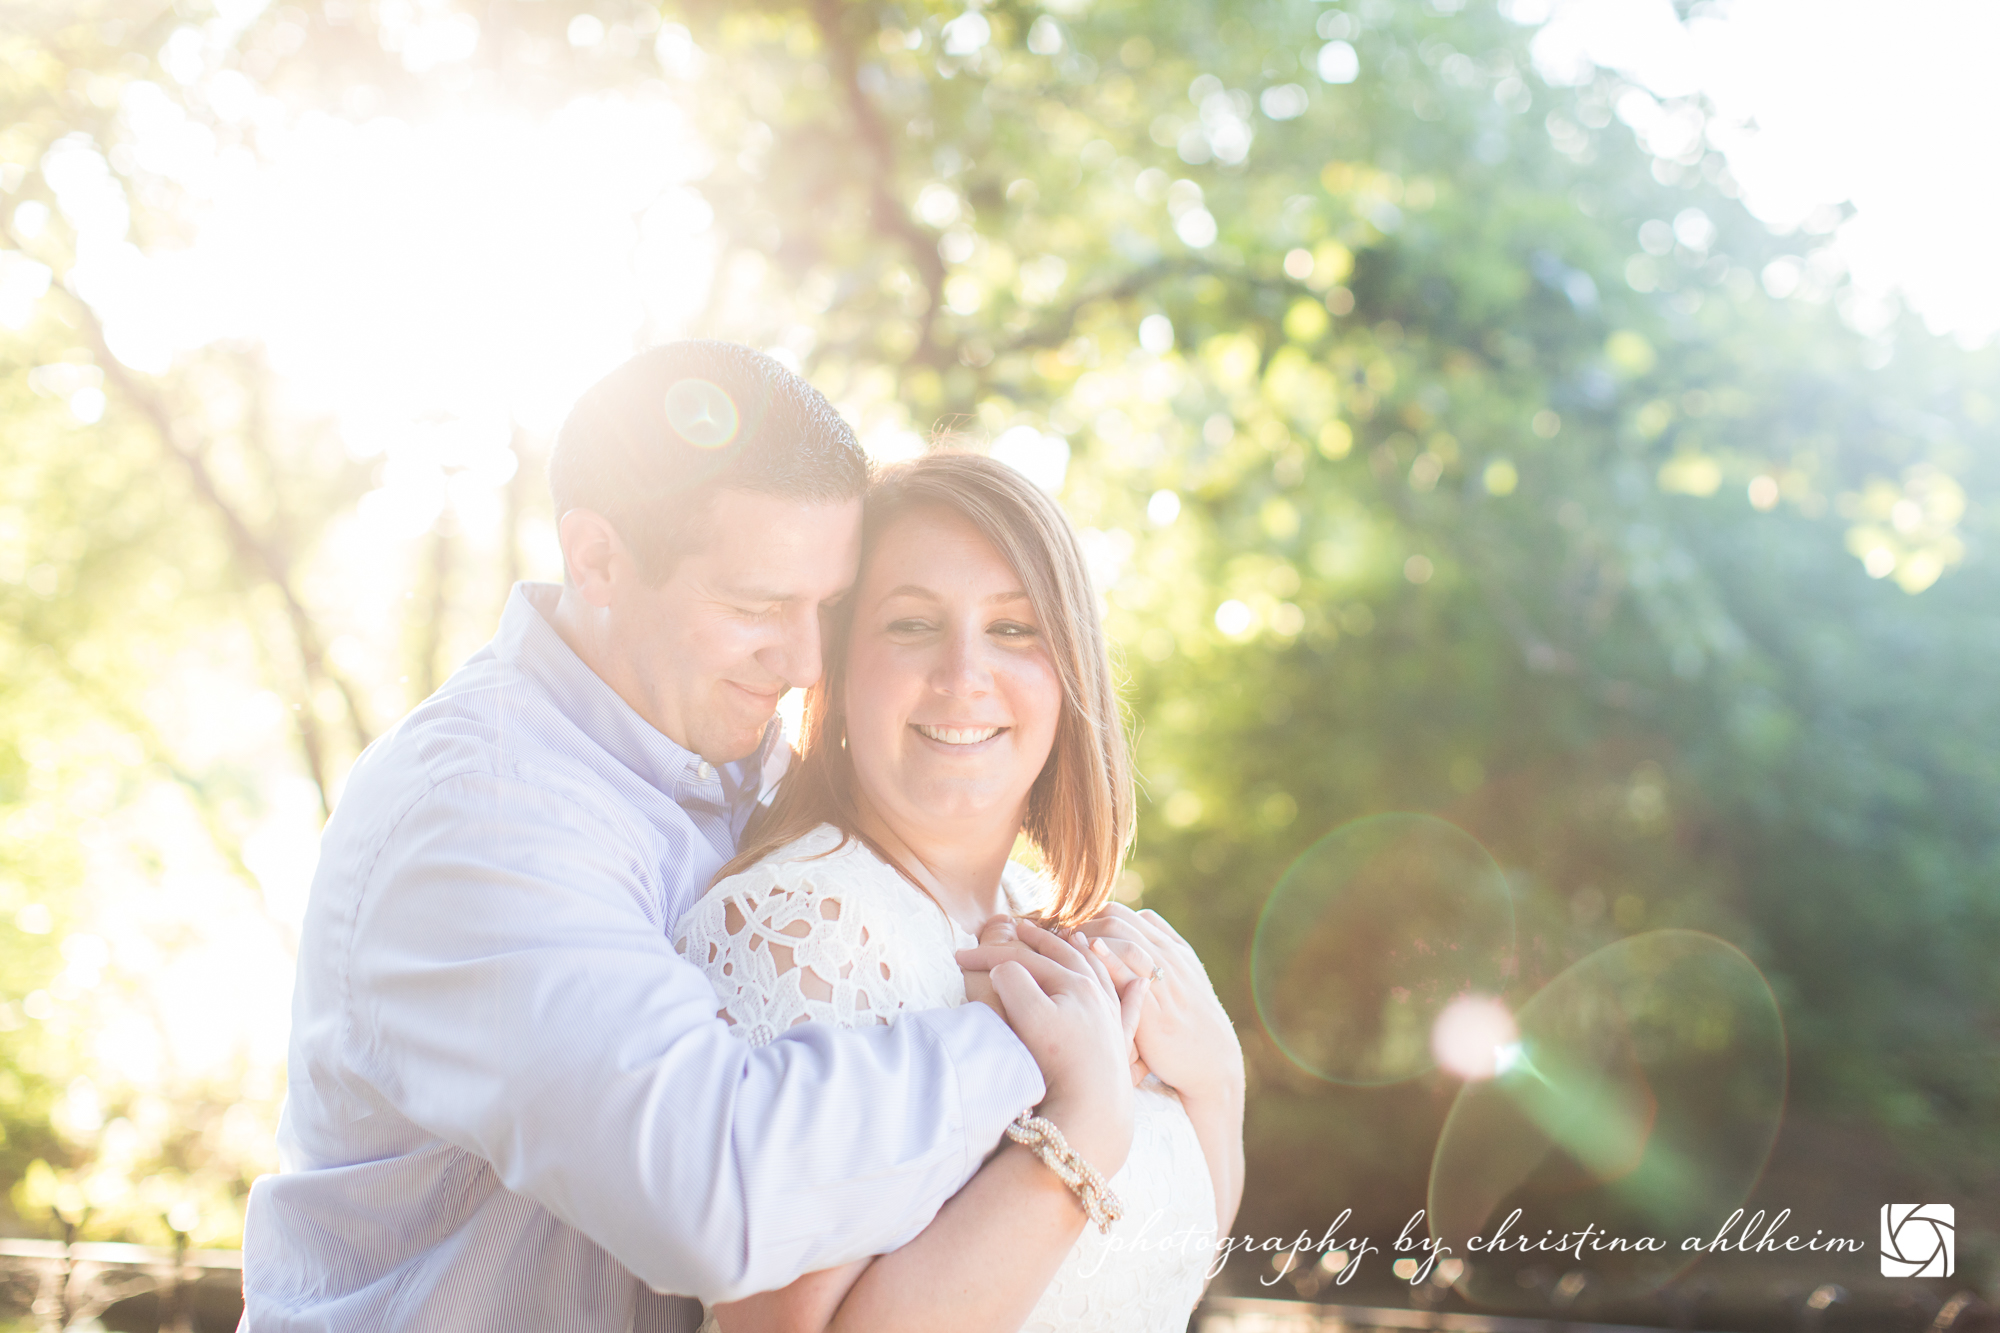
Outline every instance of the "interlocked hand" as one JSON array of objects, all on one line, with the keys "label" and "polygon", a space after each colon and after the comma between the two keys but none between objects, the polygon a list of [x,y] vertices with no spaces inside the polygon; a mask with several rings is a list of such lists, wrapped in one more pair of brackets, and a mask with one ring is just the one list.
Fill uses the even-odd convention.
[{"label": "interlocked hand", "polygon": [[1126,984],[1136,978],[1151,978],[1135,1035],[1136,1052],[1145,1067],[1184,1095],[1205,1095],[1243,1084],[1243,1056],[1232,1025],[1192,947],[1155,911],[1135,911],[1114,901],[1081,927],[1115,983]]}]

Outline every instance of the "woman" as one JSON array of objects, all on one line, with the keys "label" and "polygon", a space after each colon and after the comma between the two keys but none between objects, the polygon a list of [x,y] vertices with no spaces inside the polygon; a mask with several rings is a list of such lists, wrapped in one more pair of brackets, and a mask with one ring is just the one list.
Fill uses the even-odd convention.
[{"label": "woman", "polygon": [[[775,803],[753,826],[743,852],[682,922],[676,947],[708,972],[735,1031],[758,1043],[797,1022],[888,1023],[898,1011],[965,1002],[965,983],[954,959],[995,915],[1039,914],[1125,986],[1150,976],[1137,1028],[1129,1153],[1109,1184],[1127,1220],[1036,1262],[1019,1257],[1019,1218],[979,1202],[970,1186],[904,1249],[710,1311],[709,1329],[932,1327],[948,1305],[954,1330],[1181,1330],[1199,1293],[1215,1236],[1227,1231],[1241,1193],[1242,1063],[1232,1030],[1192,951],[1156,916],[1106,904],[1131,832],[1129,767],[1108,654],[1079,542],[1058,505],[1011,469],[983,457],[937,453],[888,471],[868,497],[860,578],[829,643],[827,675],[809,694],[800,756]],[[1023,834],[1041,856],[1046,881],[1008,858]],[[1059,1126],[1086,1163],[1097,1146],[1079,1126]]]}]

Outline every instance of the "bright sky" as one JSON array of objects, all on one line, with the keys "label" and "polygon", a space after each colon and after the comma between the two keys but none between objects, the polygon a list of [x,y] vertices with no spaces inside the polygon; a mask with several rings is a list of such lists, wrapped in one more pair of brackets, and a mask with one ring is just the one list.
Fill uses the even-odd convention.
[{"label": "bright sky", "polygon": [[1855,210],[1833,238],[1857,284],[1881,295],[1897,290],[1934,330],[1976,345],[2000,331],[2000,248],[1993,221],[2000,212],[2000,173],[1993,170],[1992,128],[2000,123],[2000,81],[1993,78],[1991,57],[2000,46],[2000,5],[1986,0],[1726,0],[1699,5],[1686,25],[1677,22],[1669,0],[1509,0],[1507,11],[1520,21],[1549,20],[1534,42],[1537,65],[1553,81],[1569,81],[1585,60],[1620,70],[1666,99],[1705,92],[1719,113],[1708,129],[1710,143],[1726,152],[1752,212],[1783,231],[1807,224],[1820,206],[1849,201]]}]

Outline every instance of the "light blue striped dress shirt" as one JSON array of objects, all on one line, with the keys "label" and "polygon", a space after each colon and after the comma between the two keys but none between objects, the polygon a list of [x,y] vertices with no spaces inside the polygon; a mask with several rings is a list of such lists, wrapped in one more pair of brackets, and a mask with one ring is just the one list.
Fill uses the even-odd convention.
[{"label": "light blue striped dress shirt", "polygon": [[495,639],[357,762],[324,837],[300,947],[278,1174],[255,1182],[245,1225],[245,1327],[251,1330],[456,1330],[595,1333],[694,1328],[699,1310],[668,1292],[722,1300],[783,1285],[802,1273],[894,1248],[915,1235],[974,1171],[1015,1114],[1043,1096],[1040,1074],[1014,1035],[983,1005],[909,1015],[893,1026],[840,1032],[808,1024],[757,1050],[729,1034],[705,976],[673,952],[670,931],[730,853],[781,745],[774,726],[758,756],[716,771],[648,725],[571,652],[548,622],[559,588],[516,586]]}]

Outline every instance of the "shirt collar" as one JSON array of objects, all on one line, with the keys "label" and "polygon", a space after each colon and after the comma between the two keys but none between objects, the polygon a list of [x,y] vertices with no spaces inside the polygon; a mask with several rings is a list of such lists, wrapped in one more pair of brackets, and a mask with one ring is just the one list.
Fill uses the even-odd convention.
[{"label": "shirt collar", "polygon": [[758,748],[747,759],[713,767],[647,722],[571,649],[551,623],[562,589],[559,584],[518,582],[509,596],[493,646],[498,659],[514,663],[549,695],[560,712],[617,761],[655,787],[679,799],[682,793],[705,794],[719,805],[753,802],[767,784],[766,762],[781,746],[780,721],[773,717]]}]

